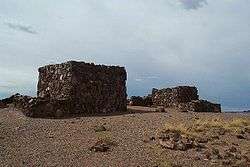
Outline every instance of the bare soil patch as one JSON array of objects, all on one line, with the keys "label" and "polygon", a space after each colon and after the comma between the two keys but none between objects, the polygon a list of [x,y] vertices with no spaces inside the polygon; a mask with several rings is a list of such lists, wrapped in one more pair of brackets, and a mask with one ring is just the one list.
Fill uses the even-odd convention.
[{"label": "bare soil patch", "polygon": [[[247,122],[250,120],[250,114],[246,113],[181,113],[171,109],[165,109],[166,112],[155,112],[156,109],[133,106],[129,108],[129,112],[119,115],[80,117],[65,119],[43,119],[29,118],[25,116],[19,111],[13,108],[0,109],[0,162],[1,166],[89,166],[120,166],[122,167],[133,166],[147,167],[166,166],[240,166],[249,165],[250,151],[250,136]],[[185,142],[187,137],[194,137],[195,141],[206,147],[198,148],[193,146],[189,149],[171,149],[162,147],[160,143],[160,136],[163,131],[168,129],[177,130],[179,139]],[[218,120],[216,125],[205,120]],[[195,126],[192,130],[188,129],[193,125]],[[169,141],[165,139],[161,141]],[[236,120],[242,120],[237,122]],[[235,124],[232,126],[228,125]]]}]

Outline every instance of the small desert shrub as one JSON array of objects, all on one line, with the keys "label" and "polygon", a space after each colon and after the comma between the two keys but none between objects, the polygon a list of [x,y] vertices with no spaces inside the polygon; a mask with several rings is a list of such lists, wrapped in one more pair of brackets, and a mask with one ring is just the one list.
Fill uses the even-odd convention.
[{"label": "small desert shrub", "polygon": [[91,147],[90,148],[91,151],[98,152],[105,152],[111,149],[112,147],[117,146],[117,142],[114,139],[110,132],[106,131],[105,131],[101,133],[97,133],[97,140],[95,144]]},{"label": "small desert shrub", "polygon": [[164,130],[176,131],[184,135],[187,134],[189,134],[190,133],[188,125],[183,123],[175,124],[171,124],[167,123],[166,125],[165,123],[165,127]]},{"label": "small desert shrub", "polygon": [[100,132],[107,131],[106,127],[103,125],[99,125],[101,126],[96,126],[94,129],[95,132]]},{"label": "small desert shrub", "polygon": [[109,131],[104,131],[101,133],[96,133],[97,135],[98,140],[113,141],[114,139],[114,137],[113,137],[111,132]]}]

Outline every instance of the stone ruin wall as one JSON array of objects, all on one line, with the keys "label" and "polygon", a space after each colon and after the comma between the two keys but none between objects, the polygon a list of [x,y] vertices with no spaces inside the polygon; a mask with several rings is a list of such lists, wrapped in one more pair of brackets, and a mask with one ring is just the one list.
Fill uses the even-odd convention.
[{"label": "stone ruin wall", "polygon": [[192,101],[187,103],[183,103],[179,104],[177,108],[182,112],[218,112],[216,113],[221,112],[221,106],[220,104],[212,103],[206,100],[194,100]]},{"label": "stone ruin wall", "polygon": [[127,77],[126,71],[124,67],[99,65],[79,63],[74,63],[72,68],[73,72],[72,84],[74,85],[73,94],[75,95],[74,100],[77,104],[81,104],[80,110],[86,111],[90,113],[94,111],[94,113],[97,112],[105,113],[126,111],[127,105],[126,81]]},{"label": "stone ruin wall", "polygon": [[126,82],[127,76],[126,71],[124,67],[112,66],[97,65],[81,62],[76,62],[72,61],[61,64],[51,65],[39,68],[39,75],[38,90],[37,94],[39,99],[40,97],[44,101],[50,101],[48,102],[43,102],[47,104],[38,106],[39,109],[43,106],[47,106],[51,112],[55,112],[55,116],[61,116],[75,114],[87,114],[104,113],[119,112],[126,111],[127,96],[126,91]]},{"label": "stone ruin wall", "polygon": [[159,90],[157,89],[153,89],[152,92],[152,101],[154,106],[174,107],[175,108],[179,111],[186,112],[221,112],[221,106],[220,104],[212,103],[206,100],[199,100],[199,98],[198,91],[196,87],[188,86],[178,86],[180,87],[168,88]]},{"label": "stone ruin wall", "polygon": [[178,106],[178,104],[183,103],[191,102],[193,100],[199,100],[198,91],[196,87],[186,86],[178,86],[180,87],[161,89],[159,90],[154,88],[152,91],[152,101],[154,106],[174,107]]},{"label": "stone ruin wall", "polygon": [[72,95],[72,82],[71,84],[72,76],[72,67],[71,63],[64,63],[62,64],[49,65],[42,67],[41,66],[38,70],[39,74],[39,78],[37,88],[37,97],[48,99],[69,99]]}]

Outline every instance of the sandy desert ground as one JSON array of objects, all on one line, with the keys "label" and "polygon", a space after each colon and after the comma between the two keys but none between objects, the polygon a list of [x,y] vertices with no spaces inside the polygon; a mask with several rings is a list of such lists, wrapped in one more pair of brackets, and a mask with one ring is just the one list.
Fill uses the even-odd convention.
[{"label": "sandy desert ground", "polygon": [[[129,107],[129,112],[119,115],[80,117],[65,119],[41,119],[25,117],[21,112],[11,107],[0,110],[0,166],[65,166],[104,167],[108,166],[117,167],[130,167],[183,166],[250,166],[249,162],[250,156],[250,139],[249,128],[250,114],[244,113],[181,113],[171,109],[166,109],[166,112],[154,112],[154,109],[142,107]],[[230,132],[220,124],[221,128],[219,131],[211,133],[208,140],[202,142],[204,147],[196,148],[185,150],[176,150],[163,147],[159,142],[159,134],[169,126],[172,128],[180,128],[183,123],[192,125],[199,120],[211,120],[229,122],[236,119],[236,124],[237,132]],[[94,144],[101,140],[110,141],[110,148],[105,152],[99,152],[92,149]],[[202,131],[202,128],[199,133],[201,138],[208,137],[207,130]],[[222,132],[224,128],[225,132]]]}]

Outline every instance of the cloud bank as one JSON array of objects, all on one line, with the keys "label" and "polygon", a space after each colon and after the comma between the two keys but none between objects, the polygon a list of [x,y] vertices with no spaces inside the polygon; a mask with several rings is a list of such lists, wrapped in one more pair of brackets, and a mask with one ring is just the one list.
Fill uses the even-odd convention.
[{"label": "cloud bank", "polygon": [[[250,35],[250,3],[245,0],[234,1],[230,0],[206,1],[189,0],[184,1],[174,0],[170,1],[162,0],[129,0],[125,1],[109,0],[102,1],[98,0],[53,0],[40,0],[25,2],[18,0],[0,0],[0,7],[0,86],[0,96],[6,96],[16,92],[32,95],[36,95],[37,68],[46,64],[59,63],[70,60],[77,60],[101,64],[125,66],[128,73],[128,95],[144,95],[150,92],[153,87],[159,88],[180,85],[194,85],[198,87],[201,98],[221,103],[223,107],[250,107],[250,99],[249,95],[250,85],[250,61],[249,57]],[[8,26],[4,23],[13,23]],[[29,35],[35,33],[37,35]]]}]

